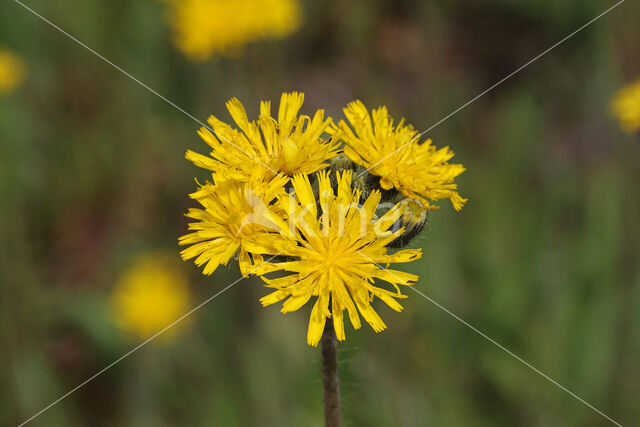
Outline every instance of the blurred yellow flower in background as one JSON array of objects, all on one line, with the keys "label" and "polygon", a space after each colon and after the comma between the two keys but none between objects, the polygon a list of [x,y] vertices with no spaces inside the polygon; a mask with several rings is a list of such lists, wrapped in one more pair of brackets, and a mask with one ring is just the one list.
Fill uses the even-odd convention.
[{"label": "blurred yellow flower in background", "polygon": [[613,115],[617,118],[623,131],[630,133],[640,130],[640,78],[633,83],[619,90],[612,100],[611,107]]},{"label": "blurred yellow flower in background", "polygon": [[10,51],[2,48],[0,48],[0,95],[8,93],[19,87],[23,82],[25,74],[25,69],[23,61],[16,55]]},{"label": "blurred yellow flower in background", "polygon": [[403,118],[395,127],[386,107],[376,109],[370,114],[362,102],[356,101],[348,104],[344,111],[346,117],[353,129],[342,119],[334,131],[337,137],[345,142],[344,154],[353,162],[367,168],[369,173],[380,177],[380,186],[386,190],[395,188],[407,197],[413,198],[421,201],[427,209],[437,209],[437,206],[430,205],[428,199],[432,201],[449,198],[455,210],[460,210],[467,201],[458,194],[454,179],[466,169],[460,164],[451,164],[447,162],[455,155],[448,146],[437,150],[430,139],[423,142],[418,141],[419,132],[410,125],[405,125]]},{"label": "blurred yellow flower in background", "polygon": [[280,38],[290,35],[300,27],[302,18],[298,0],[165,0],[169,3],[168,20],[174,32],[174,41],[179,50],[192,61],[203,61],[214,55],[227,55],[239,52],[244,45],[258,40]]},{"label": "blurred yellow flower in background", "polygon": [[[173,256],[163,253],[149,253],[137,257],[132,260],[131,264],[120,276],[111,297],[111,303],[112,313],[116,324],[124,330],[141,338],[147,338],[158,332],[178,319],[190,309],[191,294],[186,276]],[[176,329],[182,326],[185,322],[180,322],[164,332],[161,336],[171,336]]]}]

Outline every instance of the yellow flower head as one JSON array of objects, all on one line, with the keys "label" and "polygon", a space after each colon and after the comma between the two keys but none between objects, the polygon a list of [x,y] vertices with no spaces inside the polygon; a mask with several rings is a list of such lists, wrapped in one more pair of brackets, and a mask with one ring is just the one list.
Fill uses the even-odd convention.
[{"label": "yellow flower head", "polygon": [[168,18],[174,32],[174,41],[179,50],[192,61],[203,61],[215,54],[227,55],[240,51],[245,44],[259,40],[281,38],[288,36],[300,27],[302,18],[298,0],[167,0],[170,8]]},{"label": "yellow flower head", "polygon": [[436,149],[430,139],[423,142],[418,141],[418,131],[410,125],[404,125],[404,118],[395,126],[385,106],[372,111],[373,121],[362,101],[350,102],[344,110],[347,119],[353,128],[353,131],[344,120],[339,122],[338,128],[334,130],[346,145],[344,152],[352,161],[369,169],[370,173],[380,177],[380,186],[384,189],[396,189],[406,196],[420,200],[429,209],[437,209],[437,206],[430,205],[427,199],[432,201],[449,198],[455,209],[460,210],[467,201],[458,194],[454,179],[465,170],[461,164],[448,164],[454,153],[447,147]]},{"label": "yellow flower head", "polygon": [[[206,264],[203,273],[208,275],[214,272],[220,264],[225,265],[239,251],[239,263],[242,274],[249,274],[251,262],[247,247],[262,232],[267,232],[274,229],[274,225],[264,218],[263,212],[275,197],[284,190],[283,185],[289,180],[279,175],[258,192],[247,183],[215,179],[215,184],[207,183],[190,196],[202,205],[203,209],[191,208],[186,216],[197,221],[189,224],[189,230],[194,231],[178,239],[181,245],[192,245],[180,252],[184,260],[195,258],[195,264],[199,266]],[[260,262],[262,258],[258,255],[253,255],[254,262]]]},{"label": "yellow flower head", "polygon": [[[188,280],[172,257],[164,254],[153,253],[140,256],[133,260],[132,265],[121,274],[111,297],[111,307],[116,324],[123,329],[142,338],[147,338],[160,331],[178,319],[190,309],[191,294],[188,285]],[[162,334],[170,337],[171,332],[181,324],[177,324]]]},{"label": "yellow flower head", "polygon": [[25,68],[21,59],[11,52],[4,49],[0,49],[0,95],[8,93],[19,87],[23,83],[25,72]]},{"label": "yellow flower head", "polygon": [[227,102],[227,108],[238,126],[238,130],[212,116],[208,119],[214,134],[204,127],[200,129],[199,134],[212,150],[209,157],[188,150],[185,157],[198,166],[212,171],[227,178],[242,182],[262,182],[269,181],[279,173],[289,176],[313,173],[328,166],[328,161],[338,153],[338,144],[322,137],[332,120],[324,119],[324,110],[318,110],[312,118],[298,115],[305,96],[301,93],[294,92],[282,94],[277,119],[271,116],[270,102],[264,101],[260,103],[259,120],[250,122],[240,101],[234,98]]},{"label": "yellow flower head", "polygon": [[[279,206],[286,216],[267,211],[268,218],[278,225],[280,234],[268,234],[263,237],[263,253],[271,253],[275,249],[280,254],[289,257],[290,261],[270,263],[266,262],[256,268],[256,272],[261,275],[276,271],[287,271],[293,273],[280,278],[263,280],[276,291],[260,299],[264,307],[287,298],[282,307],[282,313],[294,311],[303,306],[314,295],[317,299],[311,313],[307,338],[308,344],[315,346],[321,338],[327,318],[332,317],[338,340],[345,340],[343,312],[346,308],[353,327],[357,329],[361,326],[358,311],[377,333],[387,327],[370,304],[376,296],[394,310],[401,311],[402,307],[395,299],[406,297],[400,291],[398,285],[413,285],[419,276],[382,267],[394,262],[407,262],[421,258],[421,249],[402,250],[393,254],[387,254],[387,244],[403,233],[403,229],[392,231],[388,230],[402,214],[398,204],[379,219],[374,216],[381,198],[380,191],[373,190],[366,201],[360,206],[361,191],[352,189],[352,171],[337,173],[337,193],[333,191],[328,173],[324,171],[317,174],[318,182],[318,195],[317,202],[308,176],[296,175],[292,180],[295,196],[286,194],[278,198]],[[392,284],[396,292],[373,286],[376,278]]]},{"label": "yellow flower head", "polygon": [[640,78],[634,83],[629,85],[619,90],[612,101],[611,107],[613,115],[619,120],[621,127],[625,132],[632,133],[640,130]]}]

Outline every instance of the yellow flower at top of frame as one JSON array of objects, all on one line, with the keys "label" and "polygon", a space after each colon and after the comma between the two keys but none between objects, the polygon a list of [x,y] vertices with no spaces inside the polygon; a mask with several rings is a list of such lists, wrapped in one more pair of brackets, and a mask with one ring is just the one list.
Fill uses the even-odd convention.
[{"label": "yellow flower at top of frame", "polygon": [[[269,220],[278,225],[279,234],[266,234],[253,245],[253,251],[286,256],[289,260],[281,262],[263,262],[255,268],[256,274],[261,275],[283,270],[292,274],[274,279],[262,278],[275,291],[260,300],[264,306],[286,299],[282,307],[282,313],[298,310],[313,297],[317,297],[310,316],[307,338],[308,345],[316,346],[321,337],[328,317],[332,317],[337,339],[345,340],[343,310],[347,312],[353,327],[357,329],[361,326],[358,311],[377,333],[387,327],[370,304],[376,296],[396,312],[403,309],[396,299],[405,298],[398,285],[412,285],[418,280],[418,276],[400,271],[388,269],[389,263],[409,262],[421,258],[421,249],[406,249],[388,255],[386,246],[404,232],[403,228],[393,231],[389,229],[402,215],[401,205],[396,205],[380,218],[374,217],[381,198],[379,190],[372,191],[364,203],[360,206],[361,191],[352,188],[352,170],[337,174],[337,192],[333,190],[329,174],[324,171],[318,173],[318,198],[314,193],[308,175],[296,175],[292,180],[295,195],[283,194],[278,199],[279,207],[285,214],[266,211]],[[374,286],[374,278],[390,283],[395,287],[395,292]]]},{"label": "yellow flower at top of frame", "polygon": [[0,48],[0,95],[6,94],[18,88],[23,82],[25,74],[25,67],[23,61],[15,54],[5,49]]},{"label": "yellow flower at top of frame", "polygon": [[637,81],[619,90],[614,97],[611,104],[611,109],[614,116],[618,120],[623,131],[630,133],[640,130],[640,78]]},{"label": "yellow flower at top of frame", "polygon": [[405,125],[403,118],[395,127],[386,107],[380,107],[372,111],[373,119],[362,102],[356,101],[349,103],[344,112],[351,127],[342,119],[337,127],[332,129],[336,137],[345,142],[344,154],[353,162],[367,168],[369,173],[380,177],[380,186],[386,190],[394,188],[406,196],[421,201],[427,209],[438,209],[428,202],[449,198],[455,210],[460,210],[467,200],[461,197],[453,180],[466,169],[460,164],[447,163],[455,154],[447,147],[436,149],[430,139],[420,143],[418,131],[410,125]]},{"label": "yellow flower at top of frame", "polygon": [[[187,277],[181,269],[178,261],[168,254],[160,253],[147,253],[133,259],[130,266],[120,275],[111,296],[111,310],[115,323],[122,329],[143,339],[151,337],[176,321],[190,309],[191,294]],[[162,336],[170,337],[183,325],[182,321],[163,332]]]},{"label": "yellow flower at top of frame", "polygon": [[302,18],[299,0],[167,0],[169,4],[168,21],[174,32],[174,42],[178,49],[188,58],[194,61],[203,61],[214,55],[227,55],[239,52],[244,45],[258,40],[283,38],[295,32],[301,25]]},{"label": "yellow flower at top of frame", "polygon": [[282,93],[277,118],[271,117],[271,102],[261,101],[258,121],[250,121],[242,104],[236,98],[232,98],[226,105],[239,130],[211,116],[208,121],[213,132],[204,127],[200,129],[199,135],[212,149],[209,157],[188,150],[185,157],[197,166],[213,171],[217,175],[240,182],[268,182],[280,173],[289,177],[298,174],[309,174],[329,166],[328,161],[339,153],[339,143],[323,137],[331,123],[331,118],[324,119],[324,110],[319,110],[311,117],[298,114],[304,100],[302,92]]}]

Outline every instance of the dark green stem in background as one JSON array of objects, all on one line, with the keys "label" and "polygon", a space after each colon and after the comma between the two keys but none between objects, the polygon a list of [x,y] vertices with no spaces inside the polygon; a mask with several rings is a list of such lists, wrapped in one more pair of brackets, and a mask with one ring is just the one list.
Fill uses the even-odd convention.
[{"label": "dark green stem in background", "polygon": [[324,405],[325,427],[340,427],[339,387],[338,378],[337,353],[337,341],[332,319],[328,318],[326,323],[321,340],[322,366],[323,395]]}]

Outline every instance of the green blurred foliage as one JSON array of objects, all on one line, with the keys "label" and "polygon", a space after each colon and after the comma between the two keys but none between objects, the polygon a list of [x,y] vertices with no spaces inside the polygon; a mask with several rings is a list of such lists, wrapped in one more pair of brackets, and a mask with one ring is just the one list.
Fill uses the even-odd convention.
[{"label": "green blurred foliage", "polygon": [[[428,133],[438,146],[450,145],[468,169],[459,180],[462,195],[471,199],[460,214],[443,203],[415,245],[424,248],[424,260],[406,268],[422,276],[416,288],[624,425],[639,422],[640,359],[640,243],[639,138],[622,135],[607,114],[613,91],[640,73],[638,5],[629,1]],[[139,344],[115,328],[105,302],[116,278],[131,255],[149,249],[178,249],[176,239],[185,231],[194,175],[202,180],[207,175],[182,159],[186,148],[204,152],[206,148],[195,132],[200,125],[11,1],[5,3],[0,18],[0,43],[22,55],[29,70],[24,87],[0,101],[0,324],[2,330],[0,424],[20,423]],[[427,128],[610,6],[611,2],[507,0],[304,2],[305,26],[290,39],[249,45],[242,56],[190,65],[172,48],[161,1],[31,0],[28,5],[200,120],[212,114],[225,118],[224,101],[237,95],[253,115],[260,99],[277,99],[282,91],[301,90],[307,94],[306,112],[322,107],[339,119],[343,104],[357,98],[372,107],[382,103],[420,129]],[[151,342],[34,420],[32,425],[59,426],[255,425],[322,426],[318,349],[305,345],[308,310],[282,316],[274,306],[263,310],[257,300],[266,293],[257,279],[245,280],[194,314],[190,325],[170,344]],[[606,420],[410,289],[402,315],[379,307],[390,330],[377,335],[368,329],[347,331],[347,342],[340,344],[342,403],[345,425],[389,426],[606,425]],[[194,266],[185,264],[199,300],[204,300],[240,276],[235,266],[203,278]]]}]

